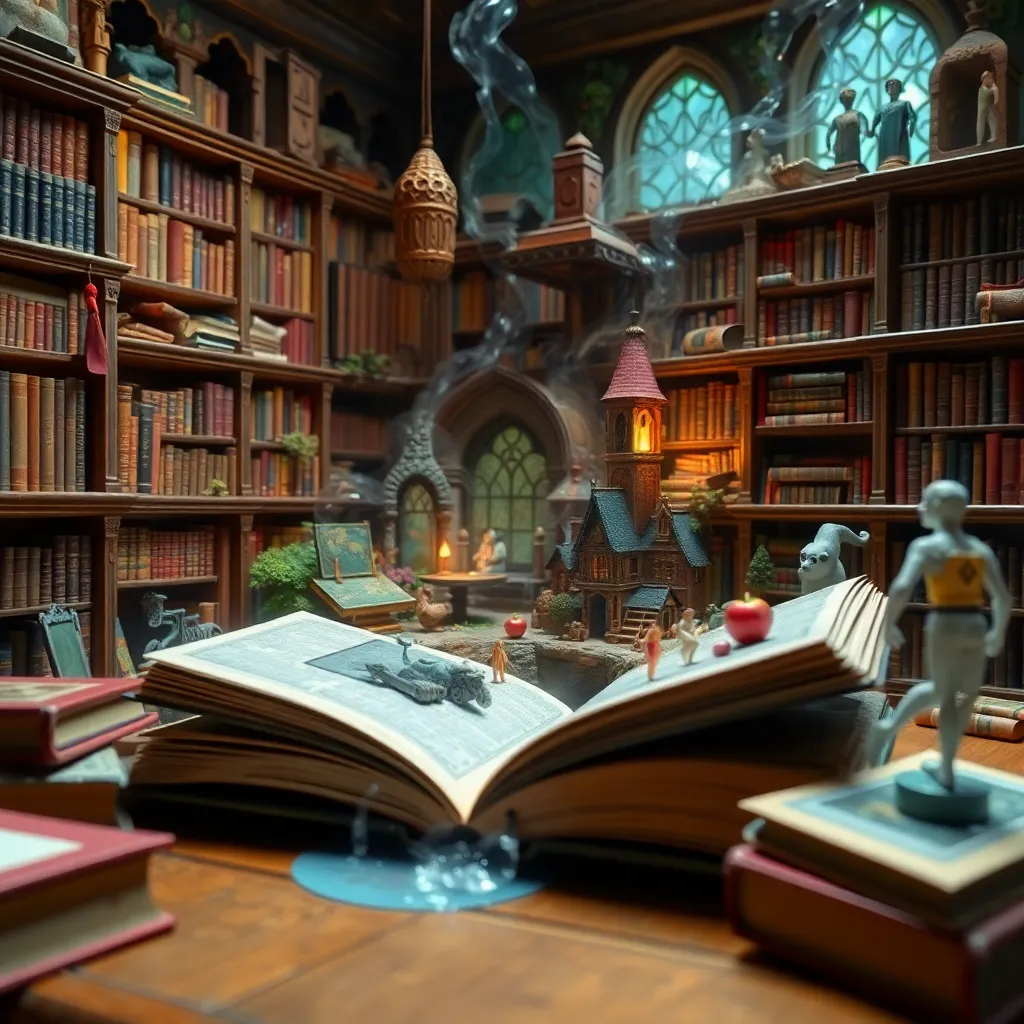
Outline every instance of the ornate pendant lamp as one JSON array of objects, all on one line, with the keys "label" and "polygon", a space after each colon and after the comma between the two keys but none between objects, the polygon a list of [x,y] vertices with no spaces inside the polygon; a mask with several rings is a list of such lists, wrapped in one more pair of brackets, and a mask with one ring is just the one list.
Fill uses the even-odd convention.
[{"label": "ornate pendant lamp", "polygon": [[457,190],[433,147],[431,101],[431,0],[424,0],[424,22],[421,108],[422,140],[407,169],[398,180],[394,192],[394,219],[396,260],[401,276],[410,281],[440,281],[449,277],[454,263],[457,214]]}]

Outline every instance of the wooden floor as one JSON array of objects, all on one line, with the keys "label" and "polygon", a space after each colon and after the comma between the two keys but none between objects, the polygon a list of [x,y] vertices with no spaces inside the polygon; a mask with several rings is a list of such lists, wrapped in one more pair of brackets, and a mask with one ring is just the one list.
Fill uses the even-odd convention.
[{"label": "wooden floor", "polygon": [[[761,963],[749,945],[731,934],[721,917],[717,878],[675,878],[655,891],[634,885],[626,892],[604,879],[598,891],[586,880],[484,911],[423,915],[373,911],[331,903],[306,894],[290,881],[288,854],[183,842],[153,863],[152,886],[157,903],[177,916],[175,932],[37,983],[0,1015],[15,1024],[197,1024],[203,1020],[241,1024],[436,1024],[501,1024],[531,1020],[578,1022],[695,1022],[699,1024],[833,1024],[900,1021],[904,1019],[813,982]],[[1022,746],[968,738],[962,756],[1023,773]],[[899,740],[897,756],[932,746],[936,733],[912,725]]]}]

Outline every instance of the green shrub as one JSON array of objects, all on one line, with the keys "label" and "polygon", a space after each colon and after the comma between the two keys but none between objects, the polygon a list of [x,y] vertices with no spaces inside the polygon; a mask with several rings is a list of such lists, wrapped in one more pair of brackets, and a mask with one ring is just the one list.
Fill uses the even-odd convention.
[{"label": "green shrub", "polygon": [[548,611],[552,624],[556,630],[560,631],[573,620],[574,609],[572,597],[567,593],[560,593],[553,596],[549,605]]},{"label": "green shrub", "polygon": [[298,611],[316,611],[317,607],[310,589],[311,582],[315,577],[318,569],[315,548],[312,543],[294,543],[283,548],[269,548],[261,552],[251,564],[250,573],[250,587],[263,590],[261,618],[270,619]]}]

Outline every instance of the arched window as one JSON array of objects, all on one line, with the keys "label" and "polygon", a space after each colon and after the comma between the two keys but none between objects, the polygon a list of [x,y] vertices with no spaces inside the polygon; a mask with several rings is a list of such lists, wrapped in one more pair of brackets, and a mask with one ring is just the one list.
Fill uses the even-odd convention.
[{"label": "arched window", "polygon": [[[829,124],[842,109],[838,97],[841,88],[852,87],[857,94],[854,106],[871,123],[877,111],[888,102],[884,87],[887,80],[897,78],[904,83],[903,99],[909,100],[917,115],[915,130],[910,141],[911,163],[919,163],[928,157],[930,117],[929,75],[944,46],[934,25],[922,12],[926,4],[920,6],[899,0],[868,0],[858,18],[839,35],[830,53],[821,55],[819,42],[812,43],[817,49],[817,62],[808,82],[808,94],[818,97],[816,123],[808,141],[810,158],[820,166],[829,167],[833,158],[827,153],[825,142]],[[861,144],[861,160],[870,171],[877,167],[877,138],[863,138]]]},{"label": "arched window", "polygon": [[[560,151],[562,142],[556,118],[548,109],[549,121],[542,137],[524,113],[517,108],[511,107],[502,115],[503,135],[501,150],[491,160],[477,170],[473,184],[477,195],[524,195],[532,201],[545,218],[550,218],[553,212],[552,173],[553,156]],[[463,166],[467,166],[480,150],[485,138],[484,122],[478,116],[467,138]]]},{"label": "arched window", "polygon": [[399,537],[400,563],[418,572],[433,572],[437,565],[436,534],[436,512],[433,497],[429,489],[422,483],[412,482],[405,488],[400,505]]},{"label": "arched window", "polygon": [[627,452],[627,418],[625,413],[621,412],[616,415],[614,426],[614,452]]},{"label": "arched window", "polygon": [[474,490],[472,516],[472,536],[477,537],[488,527],[500,532],[506,544],[507,566],[510,570],[528,571],[532,564],[533,538],[536,527],[545,525],[548,517],[547,495],[550,490],[545,456],[537,451],[531,437],[518,425],[509,425],[498,432],[478,460],[474,469]]}]

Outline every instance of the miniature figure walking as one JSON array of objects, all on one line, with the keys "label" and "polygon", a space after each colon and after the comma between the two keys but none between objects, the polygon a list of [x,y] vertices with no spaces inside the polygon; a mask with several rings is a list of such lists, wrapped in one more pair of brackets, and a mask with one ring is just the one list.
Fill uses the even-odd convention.
[{"label": "miniature figure walking", "polygon": [[978,93],[976,135],[978,145],[996,141],[998,129],[996,109],[999,102],[999,90],[992,71],[987,70],[982,73],[981,82]]},{"label": "miniature figure walking", "polygon": [[[986,544],[962,531],[969,498],[968,491],[958,482],[942,479],[926,486],[918,509],[921,524],[932,533],[909,544],[902,568],[890,587],[884,625],[889,645],[900,648],[905,640],[897,624],[922,575],[931,609],[925,619],[925,666],[931,680],[918,683],[906,694],[891,717],[875,723],[869,744],[869,763],[878,764],[890,739],[920,711],[938,705],[941,762],[924,767],[945,792],[948,806],[942,810],[928,794],[917,791],[905,802],[897,779],[898,806],[906,813],[929,819],[933,812],[951,823],[959,813],[948,801],[958,795],[969,798],[954,778],[954,758],[983,682],[988,658],[996,657],[1003,648],[1013,602],[992,549]],[[984,820],[987,791],[971,793],[973,804],[962,812],[966,820]],[[991,624],[984,613],[986,594],[991,605]],[[915,814],[914,806],[929,808]]]},{"label": "miniature figure walking", "polygon": [[647,665],[648,675],[648,680],[653,681],[661,654],[661,648],[662,630],[656,625],[652,625],[647,631],[644,637],[644,658]]},{"label": "miniature figure walking", "polygon": [[505,673],[508,668],[509,660],[503,641],[499,639],[494,642],[491,655],[492,679],[494,683],[505,682]]},{"label": "miniature figure walking", "polygon": [[688,666],[692,663],[696,652],[699,646],[699,637],[708,630],[706,624],[695,624],[694,619],[695,614],[693,608],[688,608],[683,613],[675,628],[679,640],[683,664]]}]

